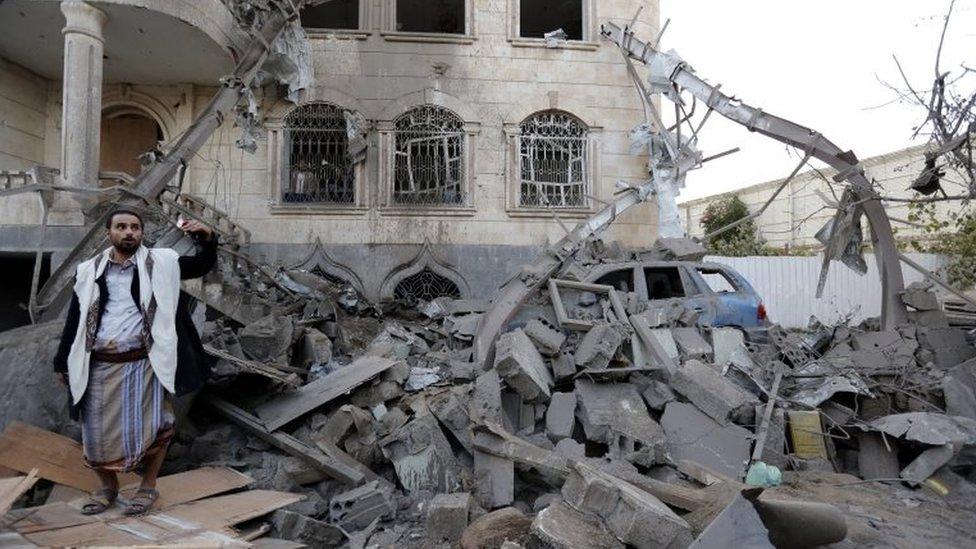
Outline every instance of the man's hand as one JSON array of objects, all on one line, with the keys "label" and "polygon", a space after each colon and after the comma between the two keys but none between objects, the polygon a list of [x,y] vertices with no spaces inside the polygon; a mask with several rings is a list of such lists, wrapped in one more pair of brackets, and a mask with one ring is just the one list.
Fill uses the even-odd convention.
[{"label": "man's hand", "polygon": [[196,220],[184,220],[180,227],[185,233],[198,235],[203,240],[211,240],[213,231],[205,224]]}]

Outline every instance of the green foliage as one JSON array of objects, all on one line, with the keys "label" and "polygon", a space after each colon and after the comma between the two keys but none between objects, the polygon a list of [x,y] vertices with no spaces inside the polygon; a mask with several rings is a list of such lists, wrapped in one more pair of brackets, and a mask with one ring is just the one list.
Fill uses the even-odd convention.
[{"label": "green foliage", "polygon": [[[744,256],[771,255],[771,250],[766,246],[766,242],[757,234],[757,230],[753,221],[748,221],[734,228],[709,239],[707,247],[712,254],[727,256]],[[750,215],[748,207],[738,196],[730,195],[708,204],[699,222],[707,234]]]},{"label": "green foliage", "polygon": [[942,254],[947,257],[948,263],[945,269],[945,274],[950,284],[961,290],[968,290],[976,287],[976,212],[968,210],[968,204],[964,204],[962,211],[949,213],[949,219],[940,219],[936,214],[935,203],[914,202],[909,204],[908,221],[922,225],[923,238],[913,239],[909,243],[916,251]]}]

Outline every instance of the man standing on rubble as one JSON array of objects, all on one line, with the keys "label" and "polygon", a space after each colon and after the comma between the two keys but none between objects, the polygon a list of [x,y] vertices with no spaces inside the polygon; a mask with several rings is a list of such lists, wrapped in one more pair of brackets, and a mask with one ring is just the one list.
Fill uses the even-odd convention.
[{"label": "man standing on rubble", "polygon": [[84,514],[99,514],[113,505],[119,493],[118,473],[141,470],[142,484],[124,511],[128,516],[146,513],[157,499],[156,480],[175,429],[172,396],[199,389],[209,374],[209,365],[189,312],[188,302],[180,298],[180,279],[198,278],[209,272],[216,262],[217,239],[209,227],[197,221],[180,221],[180,228],[195,239],[199,247],[197,255],[181,257],[171,249],[143,247],[143,223],[140,214],[130,210],[116,210],[105,222],[111,247],[77,267],[73,295],[54,366],[57,377],[69,387],[72,419],[81,419],[85,464],[97,473],[102,486],[81,509]]}]

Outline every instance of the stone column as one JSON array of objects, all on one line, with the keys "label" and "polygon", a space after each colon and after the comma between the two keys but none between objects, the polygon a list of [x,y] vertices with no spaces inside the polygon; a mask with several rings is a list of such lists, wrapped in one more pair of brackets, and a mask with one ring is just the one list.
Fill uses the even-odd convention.
[{"label": "stone column", "polygon": [[[62,86],[61,177],[65,184],[76,187],[97,188],[100,157],[100,135],[103,59],[103,28],[107,18],[104,12],[81,0],[63,0],[60,6],[66,20],[63,30],[64,40],[64,60]],[[70,200],[76,207],[89,200]]]}]

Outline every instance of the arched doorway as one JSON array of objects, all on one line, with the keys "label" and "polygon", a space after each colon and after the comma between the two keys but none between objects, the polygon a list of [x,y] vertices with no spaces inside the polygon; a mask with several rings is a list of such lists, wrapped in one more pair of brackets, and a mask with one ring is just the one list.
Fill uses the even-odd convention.
[{"label": "arched doorway", "polygon": [[116,107],[103,112],[101,123],[100,172],[123,172],[135,177],[140,174],[141,168],[138,156],[156,147],[158,143],[164,139],[162,129],[156,120],[141,110],[133,107]]}]

